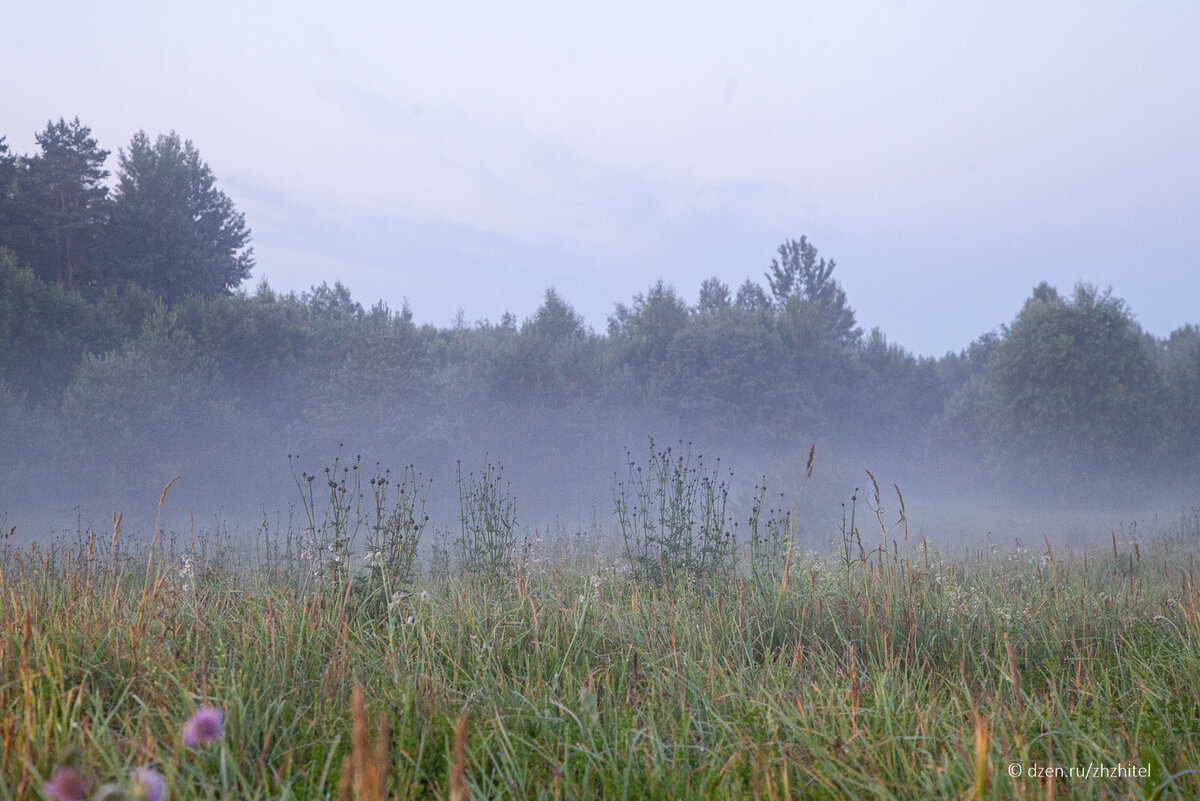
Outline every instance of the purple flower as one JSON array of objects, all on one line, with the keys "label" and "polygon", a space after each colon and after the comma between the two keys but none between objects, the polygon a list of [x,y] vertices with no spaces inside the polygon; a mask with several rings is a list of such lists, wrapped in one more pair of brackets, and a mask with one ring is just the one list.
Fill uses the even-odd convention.
[{"label": "purple flower", "polygon": [[135,770],[133,774],[133,792],[134,798],[140,801],[162,801],[165,793],[165,784],[163,776],[151,768],[147,767],[142,767]]},{"label": "purple flower", "polygon": [[50,780],[42,788],[43,793],[52,801],[83,801],[91,785],[87,777],[74,767],[66,766],[58,766],[53,769]]},{"label": "purple flower", "polygon": [[223,713],[218,709],[202,706],[188,719],[183,728],[183,736],[185,744],[189,746],[214,744],[223,734]]}]

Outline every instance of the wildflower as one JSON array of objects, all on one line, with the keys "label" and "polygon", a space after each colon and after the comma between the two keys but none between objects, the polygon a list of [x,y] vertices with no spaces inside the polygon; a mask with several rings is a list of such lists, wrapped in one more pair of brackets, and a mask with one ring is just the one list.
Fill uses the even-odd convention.
[{"label": "wildflower", "polygon": [[191,590],[194,586],[195,570],[191,554],[183,555],[182,561],[182,565],[178,572],[178,575],[182,583],[182,589],[186,592]]},{"label": "wildflower", "polygon": [[430,595],[427,590],[422,590],[419,597],[421,601],[426,602],[430,601]]},{"label": "wildflower", "polygon": [[139,801],[161,801],[165,794],[165,784],[163,776],[153,769],[148,767],[142,767],[135,770],[133,776],[133,797]]},{"label": "wildflower", "polygon": [[88,778],[76,768],[61,764],[53,769],[50,780],[42,788],[43,793],[52,801],[83,801],[90,788],[91,784]]},{"label": "wildflower", "polygon": [[223,734],[223,713],[218,709],[207,707],[199,707],[184,725],[183,734],[185,744],[189,746],[214,744]]},{"label": "wildflower", "polygon": [[592,587],[597,588],[602,584],[603,580],[599,575],[592,575],[590,580]]}]

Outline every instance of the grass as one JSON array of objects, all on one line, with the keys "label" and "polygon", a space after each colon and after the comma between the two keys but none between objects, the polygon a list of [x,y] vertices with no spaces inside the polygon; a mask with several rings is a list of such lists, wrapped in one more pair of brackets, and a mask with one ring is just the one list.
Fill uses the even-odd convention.
[{"label": "grass", "polygon": [[[239,558],[227,547],[203,558],[160,540],[153,553],[94,541],[3,553],[0,569],[0,798],[33,798],[68,754],[89,766],[98,782],[125,782],[133,768],[149,764],[165,776],[171,799],[589,798],[1200,798],[1200,594],[1193,570],[1200,534],[1187,522],[1143,544],[1068,553],[1018,547],[950,557],[879,531],[874,547],[857,533],[856,558],[795,554],[784,572],[742,564],[727,576],[664,571],[655,576],[595,557],[530,562],[501,581],[487,576],[422,574],[381,604],[362,570],[319,581],[291,561]],[[181,725],[201,705],[223,710],[225,731],[217,746],[196,749],[182,744]]]}]

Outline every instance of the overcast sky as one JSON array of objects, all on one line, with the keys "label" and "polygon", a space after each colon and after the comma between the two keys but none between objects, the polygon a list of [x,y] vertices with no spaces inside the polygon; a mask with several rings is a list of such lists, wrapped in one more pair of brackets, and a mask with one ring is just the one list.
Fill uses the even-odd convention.
[{"label": "overcast sky", "polygon": [[760,280],[781,241],[806,234],[836,269],[860,322],[918,353],[941,355],[1012,319],[1035,284],[1091,282],[1127,300],[1141,324],[1156,335],[1200,320],[1200,2],[898,2],[718,3],[188,2],[17,2],[0,11],[7,32],[0,54],[0,132],[17,152],[31,152],[47,120],[78,116],[113,154],[139,129],[191,138],[250,224],[260,275],[280,290],[342,280],[365,305],[381,298],[396,309],[407,298],[418,320],[447,326],[461,307],[467,321],[531,315],[551,284],[599,331],[613,308],[661,277],[694,303],[702,279],[715,274],[731,285]]}]

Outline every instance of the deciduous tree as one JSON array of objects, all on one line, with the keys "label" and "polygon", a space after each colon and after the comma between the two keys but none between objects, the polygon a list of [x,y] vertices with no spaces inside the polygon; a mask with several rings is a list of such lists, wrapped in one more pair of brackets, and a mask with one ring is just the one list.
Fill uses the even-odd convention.
[{"label": "deciduous tree", "polygon": [[1020,469],[1037,464],[1047,464],[1065,471],[1135,467],[1147,464],[1160,447],[1162,386],[1141,331],[1123,301],[1084,283],[1077,285],[1071,300],[1064,299],[1045,283],[1036,289],[1011,326],[1006,328],[991,363],[991,384],[995,393],[994,443],[998,460]]},{"label": "deciduous tree", "polygon": [[779,259],[774,259],[766,275],[776,306],[782,309],[799,302],[812,308],[821,322],[827,339],[841,346],[849,346],[858,341],[862,332],[856,325],[854,312],[848,305],[845,293],[838,282],[831,277],[837,264],[832,260],[818,259],[817,250],[803,235],[800,240],[786,240],[778,249]]}]

